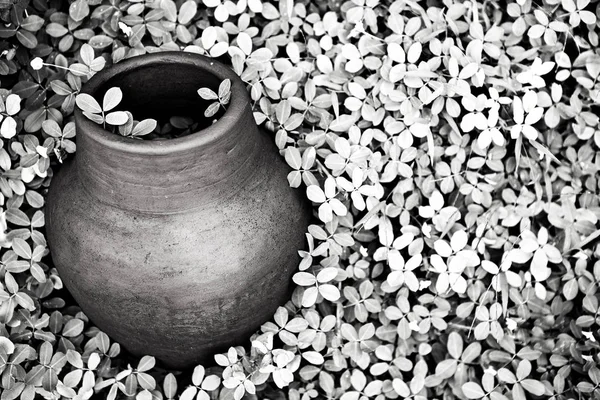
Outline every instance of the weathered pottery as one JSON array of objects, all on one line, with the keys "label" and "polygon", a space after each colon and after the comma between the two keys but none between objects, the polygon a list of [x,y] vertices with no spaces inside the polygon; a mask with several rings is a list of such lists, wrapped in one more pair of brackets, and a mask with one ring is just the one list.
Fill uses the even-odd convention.
[{"label": "weathered pottery", "polygon": [[201,116],[207,105],[197,94],[198,87],[209,87],[216,91],[220,82],[228,77],[232,82],[231,103],[216,123],[188,136],[162,141],[125,138],[107,131],[76,110],[77,150],[75,159],[62,166],[52,180],[47,203],[47,231],[52,258],[67,288],[93,322],[132,353],[153,355],[170,367],[183,368],[212,359],[214,353],[243,342],[288,299],[290,278],[298,263],[297,250],[302,247],[310,213],[300,191],[289,188],[286,179],[288,169],[270,138],[256,126],[244,84],[228,67],[200,55],[181,53],[156,53],[126,60],[95,75],[82,90],[100,100],[107,89],[116,86],[122,88],[124,109],[131,111],[137,119],[184,114]]}]

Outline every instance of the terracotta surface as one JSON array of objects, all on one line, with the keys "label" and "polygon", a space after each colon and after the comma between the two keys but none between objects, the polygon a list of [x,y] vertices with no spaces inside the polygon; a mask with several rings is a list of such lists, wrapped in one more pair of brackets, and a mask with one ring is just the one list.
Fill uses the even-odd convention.
[{"label": "terracotta surface", "polygon": [[52,258],[66,286],[93,322],[132,353],[154,355],[171,367],[182,368],[212,360],[212,355],[234,344],[241,344],[288,299],[290,278],[299,261],[296,251],[305,247],[304,238],[310,212],[301,191],[289,188],[286,179],[288,168],[269,137],[256,127],[244,84],[229,68],[202,56],[183,53],[161,53],[128,59],[98,74],[85,85],[84,91],[100,99],[105,90],[118,85],[124,93],[123,103],[137,118],[183,114],[187,111],[201,114],[204,109],[196,90],[203,85],[216,90],[220,81],[226,78],[232,79],[232,99],[224,116],[215,124],[190,136],[164,141],[147,141],[124,138],[106,131],[76,111],[77,149],[75,160],[64,165],[53,178],[47,202],[47,229]]}]

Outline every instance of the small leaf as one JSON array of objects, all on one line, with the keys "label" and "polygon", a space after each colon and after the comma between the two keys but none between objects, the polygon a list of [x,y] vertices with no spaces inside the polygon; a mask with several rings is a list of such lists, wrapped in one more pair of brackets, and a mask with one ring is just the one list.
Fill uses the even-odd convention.
[{"label": "small leaf", "polygon": [[83,44],[80,50],[80,55],[82,60],[85,65],[90,66],[93,61],[95,56],[94,51],[94,49],[89,44],[85,43],[86,44]]},{"label": "small leaf", "polygon": [[456,332],[450,332],[447,345],[449,354],[454,358],[458,360],[461,356],[463,351],[463,341],[461,335]]},{"label": "small leaf", "polygon": [[101,115],[92,113],[89,113],[85,111],[82,113],[89,119],[97,124],[102,124],[104,123],[104,119]]},{"label": "small leaf", "polygon": [[5,108],[8,115],[14,115],[20,111],[20,106],[21,98],[19,95],[15,94],[11,94],[7,96],[6,100],[6,104]]},{"label": "small leaf", "polygon": [[81,93],[76,96],[76,103],[79,108],[83,111],[90,113],[98,114],[102,112],[102,109],[97,101],[93,97],[85,93]]},{"label": "small leaf", "polygon": [[192,0],[189,0],[182,4],[179,10],[178,20],[179,24],[184,25],[188,24],[196,14],[197,10],[197,6],[196,2]]},{"label": "small leaf", "polygon": [[217,102],[213,102],[215,103],[210,104],[205,111],[204,114],[205,117],[209,118],[215,115],[217,112],[220,106],[221,105]]},{"label": "small leaf", "polygon": [[218,100],[219,96],[212,90],[208,88],[204,87],[206,88],[200,88],[197,92],[203,100]]},{"label": "small leaf", "polygon": [[42,128],[45,133],[53,137],[54,137],[58,138],[62,136],[62,131],[57,123],[53,120],[47,120],[42,122]]},{"label": "small leaf", "polygon": [[285,159],[289,166],[296,170],[299,170],[301,166],[302,161],[300,153],[298,149],[294,147],[288,147],[285,152]]},{"label": "small leaf", "polygon": [[474,382],[468,382],[464,384],[463,383],[462,390],[465,396],[469,399],[479,399],[485,396],[485,392],[483,390],[480,385]]},{"label": "small leaf", "polygon": [[138,364],[137,370],[141,372],[144,372],[149,370],[153,368],[155,364],[155,358],[151,356],[145,356],[143,357],[142,357]]},{"label": "small leaf", "polygon": [[539,381],[532,379],[525,379],[519,382],[521,383],[521,384],[525,390],[537,396],[541,396],[544,395],[546,390],[544,385]]},{"label": "small leaf", "polygon": [[[117,87],[111,87],[105,94],[103,100],[103,111],[105,112],[109,111],[113,109],[121,102],[123,95],[121,89]],[[110,123],[113,125],[122,125],[118,124]]]},{"label": "small leaf", "polygon": [[172,399],[175,398],[177,391],[177,381],[175,377],[172,373],[170,373],[164,378],[163,387],[165,395],[168,399]]},{"label": "small leaf", "polygon": [[25,259],[29,260],[32,256],[32,252],[31,248],[28,243],[24,240],[20,238],[15,238],[13,241],[13,249],[18,256]]},{"label": "small leaf", "polygon": [[130,134],[133,136],[141,136],[146,135],[154,131],[157,125],[157,121],[153,119],[145,119],[137,124],[133,129],[132,133]]},{"label": "small leaf", "polygon": [[81,320],[76,318],[69,320],[65,325],[62,332],[63,336],[68,337],[75,337],[79,335],[83,332],[84,324],[85,323]]},{"label": "small leaf", "polygon": [[221,83],[219,87],[219,93],[218,95],[219,99],[223,100],[228,94],[230,94],[231,87],[231,83],[230,79],[226,79],[221,82]]},{"label": "small leaf", "polygon": [[107,114],[105,118],[106,123],[110,124],[111,125],[117,125],[115,126],[126,124],[129,119],[129,117],[127,113],[122,111],[118,111]]}]

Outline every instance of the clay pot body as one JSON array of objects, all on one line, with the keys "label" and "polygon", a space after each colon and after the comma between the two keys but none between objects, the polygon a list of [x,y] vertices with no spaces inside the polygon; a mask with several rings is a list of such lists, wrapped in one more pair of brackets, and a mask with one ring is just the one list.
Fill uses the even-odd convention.
[{"label": "clay pot body", "polygon": [[232,80],[232,97],[226,112],[215,124],[188,136],[163,141],[135,140],[111,133],[84,117],[80,110],[76,109],[77,149],[75,160],[64,164],[53,178],[47,201],[47,231],[52,258],[67,288],[93,322],[132,353],[153,355],[170,367],[183,368],[211,360],[214,353],[245,342],[289,297],[290,278],[298,263],[297,250],[303,248],[310,212],[301,193],[288,187],[286,179],[288,168],[269,137],[256,126],[244,84],[229,68],[202,56],[183,53],[159,53],[126,60],[94,76],[84,87],[84,91],[101,100],[106,89],[116,86],[122,88],[124,109],[131,111],[136,119],[183,114],[200,116],[206,107],[195,91],[202,86],[216,90],[225,77]]}]

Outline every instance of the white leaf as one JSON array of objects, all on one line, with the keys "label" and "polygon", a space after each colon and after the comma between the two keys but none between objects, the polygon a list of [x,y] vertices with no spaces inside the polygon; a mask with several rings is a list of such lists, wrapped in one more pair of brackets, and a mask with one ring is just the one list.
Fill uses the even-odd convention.
[{"label": "white leaf", "polygon": [[421,54],[422,50],[422,46],[420,42],[414,42],[410,47],[407,53],[407,61],[413,64],[417,62]]},{"label": "white leaf", "polygon": [[216,390],[219,386],[221,381],[219,377],[216,375],[208,375],[203,381],[201,387],[203,390],[212,391]]},{"label": "white leaf", "polygon": [[316,203],[324,203],[326,200],[325,194],[321,188],[317,185],[310,185],[309,187],[308,185],[306,192],[308,199]]},{"label": "white leaf", "polygon": [[11,94],[7,96],[6,101],[6,113],[10,116],[14,115],[20,111],[20,105],[21,99],[19,95],[15,94]]},{"label": "white leaf", "polygon": [[85,93],[81,93],[76,96],[76,103],[79,108],[83,111],[96,114],[101,113],[102,109],[97,101],[93,97]]},{"label": "white leaf", "polygon": [[318,289],[320,294],[326,299],[333,302],[338,300],[340,297],[340,292],[338,288],[330,284],[326,284],[324,285],[320,285]]},{"label": "white leaf", "polygon": [[322,270],[318,273],[316,278],[319,283],[325,283],[335,279],[338,274],[338,269],[335,267],[327,267]]},{"label": "white leaf", "polygon": [[137,124],[133,129],[132,133],[132,136],[142,136],[150,133],[154,131],[157,125],[157,121],[153,119],[145,119]]},{"label": "white leaf", "polygon": [[298,170],[301,168],[302,160],[302,158],[298,149],[294,147],[288,147],[286,150],[285,155],[285,159],[286,161],[293,169]]},{"label": "white leaf", "polygon": [[205,29],[202,33],[201,40],[202,46],[207,50],[211,48],[215,43],[217,39],[217,31],[215,27],[210,26]]},{"label": "white leaf", "polygon": [[17,124],[13,117],[7,117],[2,123],[2,124],[0,128],[0,133],[2,137],[9,139],[15,136],[16,134],[16,130]]},{"label": "white leaf", "polygon": [[90,66],[92,63],[95,57],[94,51],[93,47],[86,43],[84,43],[81,48],[80,51],[80,55],[82,60],[85,65]]},{"label": "white leaf", "polygon": [[244,32],[240,32],[237,37],[236,41],[238,46],[246,55],[250,55],[252,51],[252,40],[248,34]]},{"label": "white leaf", "polygon": [[[121,89],[117,87],[111,87],[105,94],[103,100],[103,106],[102,106],[104,113],[113,109],[121,102],[123,95]],[[121,125],[119,124],[112,124],[115,125]]]},{"label": "white leaf", "polygon": [[115,126],[126,124],[129,118],[129,117],[127,113],[122,111],[118,111],[107,114],[105,118],[106,122],[107,123],[111,125],[117,125]]},{"label": "white leaf", "polygon": [[292,278],[295,283],[301,286],[311,286],[315,284],[317,280],[313,274],[305,272],[297,272]]},{"label": "white leaf", "polygon": [[209,88],[205,87],[204,88],[200,88],[197,92],[202,99],[207,100],[218,100],[218,96],[219,95]]}]

